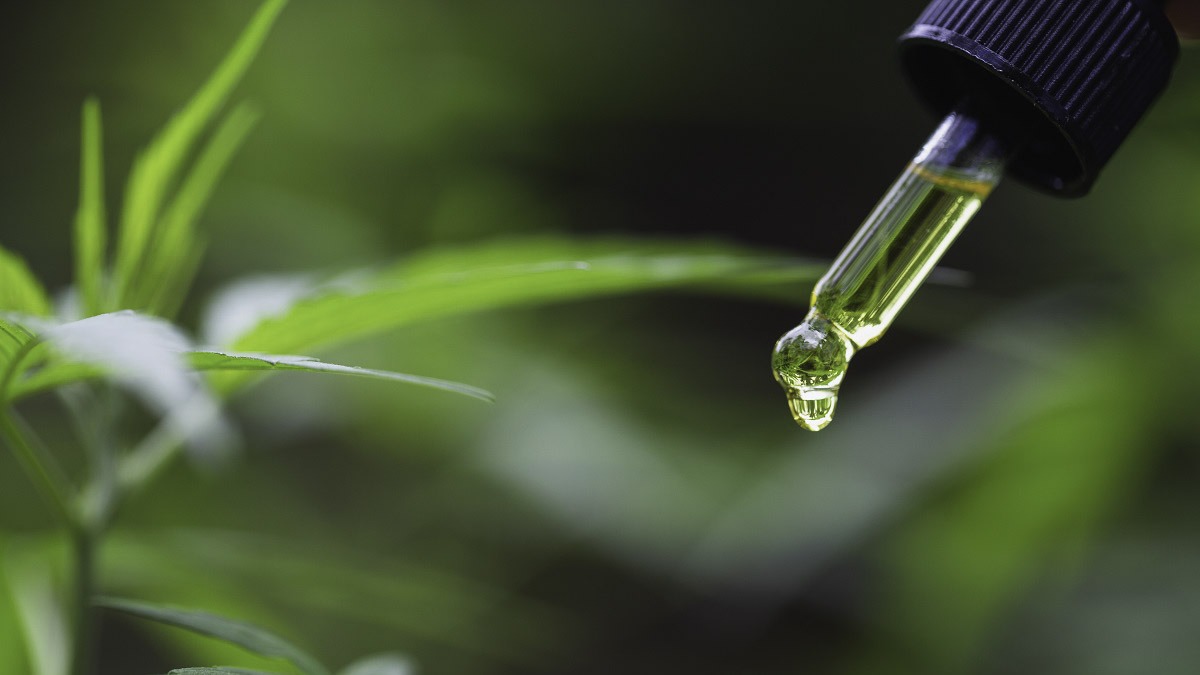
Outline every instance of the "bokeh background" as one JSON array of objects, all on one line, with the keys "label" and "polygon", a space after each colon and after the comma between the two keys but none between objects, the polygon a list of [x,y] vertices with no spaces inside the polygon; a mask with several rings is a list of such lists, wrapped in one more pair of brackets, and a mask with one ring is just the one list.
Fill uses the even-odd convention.
[{"label": "bokeh background", "polygon": [[[650,294],[503,311],[418,326],[322,355],[345,362],[468,381],[498,393],[497,405],[379,383],[280,375],[230,403],[248,441],[240,461],[216,475],[181,464],[130,505],[104,554],[104,586],[112,592],[217,611],[267,625],[335,665],[388,648],[408,654],[423,673],[912,673],[1195,673],[1200,666],[1200,496],[1200,300],[1200,49],[1183,54],[1172,85],[1084,200],[1060,201],[1014,184],[1002,185],[945,259],[944,283],[926,286],[883,342],[855,358],[835,424],[817,435],[795,427],[768,369],[771,343],[802,317],[809,284],[795,285],[791,303],[690,293]],[[211,248],[186,317],[193,323],[213,290],[243,276],[369,267],[434,247],[545,233],[584,238],[616,234],[733,242],[821,260],[831,258],[934,125],[900,77],[893,41],[923,7],[919,0],[863,0],[855,3],[355,0],[293,0],[237,93],[264,114],[202,219]],[[110,206],[135,152],[208,75],[255,9],[247,0],[81,3],[52,0],[0,9],[0,236],[54,289],[70,283],[70,223],[76,205],[79,107],[93,93],[103,102]],[[103,616],[101,673],[123,675],[219,661],[279,668],[218,644],[115,615]],[[8,565],[50,522],[7,455],[0,458],[0,520]],[[0,608],[0,663],[23,668],[10,615]]]}]

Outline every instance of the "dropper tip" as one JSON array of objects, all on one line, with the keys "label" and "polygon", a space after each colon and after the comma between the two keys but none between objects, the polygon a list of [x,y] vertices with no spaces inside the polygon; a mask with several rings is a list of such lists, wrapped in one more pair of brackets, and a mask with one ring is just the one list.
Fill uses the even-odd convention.
[{"label": "dropper tip", "polygon": [[792,416],[799,425],[811,431],[820,431],[832,421],[839,387],[854,349],[849,339],[829,320],[814,310],[806,317],[805,321],[787,333],[776,343],[772,358],[772,363],[775,379],[784,388]]},{"label": "dropper tip", "polygon": [[788,405],[794,420],[802,427],[810,431],[820,431],[831,423],[837,401],[837,389],[813,389],[792,389],[787,392]]}]

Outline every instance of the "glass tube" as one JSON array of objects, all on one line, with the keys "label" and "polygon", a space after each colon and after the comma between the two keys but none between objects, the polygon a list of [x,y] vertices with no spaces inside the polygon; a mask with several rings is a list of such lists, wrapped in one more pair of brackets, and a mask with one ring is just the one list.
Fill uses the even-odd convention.
[{"label": "glass tube", "polygon": [[813,289],[810,310],[804,321],[777,341],[772,362],[777,381],[784,387],[794,419],[804,427],[814,431],[825,427],[832,419],[838,393],[848,362],[856,351],[880,339],[900,311],[1001,178],[1007,157],[1004,145],[973,116],[961,108],[949,114],[873,210]]}]

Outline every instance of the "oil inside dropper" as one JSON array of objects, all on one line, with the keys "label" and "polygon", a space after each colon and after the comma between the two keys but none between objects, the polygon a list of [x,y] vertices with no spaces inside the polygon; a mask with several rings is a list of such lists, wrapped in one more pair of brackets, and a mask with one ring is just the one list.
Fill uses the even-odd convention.
[{"label": "oil inside dropper", "polygon": [[810,310],[804,321],[777,341],[772,360],[775,378],[785,390],[793,418],[803,427],[817,432],[831,422],[838,398],[838,392],[850,360],[857,351],[879,339],[1001,177],[1005,160],[1000,142],[985,132],[974,117],[958,110],[949,115],[896,182],[889,189],[813,290]]}]

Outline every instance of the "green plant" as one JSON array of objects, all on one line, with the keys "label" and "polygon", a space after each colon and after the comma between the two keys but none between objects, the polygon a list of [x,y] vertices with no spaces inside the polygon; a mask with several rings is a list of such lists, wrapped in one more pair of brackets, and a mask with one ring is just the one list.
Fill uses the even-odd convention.
[{"label": "green plant", "polygon": [[[223,171],[258,118],[244,103],[221,117],[220,112],[286,2],[267,0],[210,79],[138,156],[127,180],[115,242],[109,246],[100,105],[91,99],[83,107],[80,200],[74,226],[75,285],[67,300],[56,305],[19,256],[0,247],[0,432],[68,537],[71,552],[65,599],[59,602],[52,584],[29,583],[19,602],[31,667],[42,675],[85,674],[92,668],[94,605],[212,636],[267,656],[283,658],[310,675],[330,673],[312,656],[271,634],[247,624],[196,611],[100,595],[96,561],[123,506],[185,450],[197,463],[218,463],[236,443],[232,426],[221,414],[219,401],[254,383],[255,376],[275,371],[331,373],[408,383],[488,401],[492,394],[470,385],[419,376],[329,363],[298,355],[417,322],[484,310],[691,284],[728,292],[762,292],[776,282],[811,277],[814,268],[789,260],[716,246],[615,240],[581,242],[558,238],[529,239],[418,254],[387,268],[345,277],[296,281],[265,305],[261,293],[248,308],[244,293],[227,293],[198,331],[221,343],[199,347],[172,321],[184,304],[204,248],[197,221]],[[21,416],[16,405],[43,393],[58,395],[87,455],[83,470],[73,471]],[[407,661],[393,654],[360,660],[341,671],[344,675],[407,673]],[[124,441],[122,420],[141,414],[134,400],[153,415],[155,426],[133,443]],[[174,673],[248,673],[230,668],[184,668]]]}]

